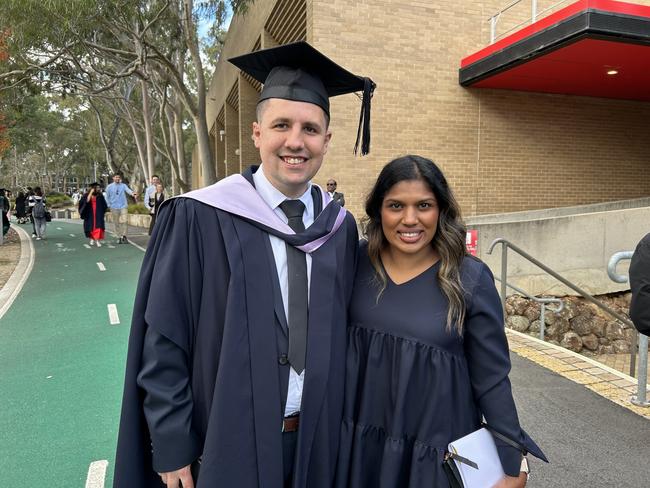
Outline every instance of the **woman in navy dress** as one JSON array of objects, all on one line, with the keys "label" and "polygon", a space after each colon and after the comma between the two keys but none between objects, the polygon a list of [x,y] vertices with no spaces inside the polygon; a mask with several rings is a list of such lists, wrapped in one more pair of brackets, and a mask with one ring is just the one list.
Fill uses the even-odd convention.
[{"label": "woman in navy dress", "polygon": [[[348,337],[346,396],[337,481],[340,488],[426,488],[450,486],[442,466],[448,443],[479,429],[483,418],[496,431],[524,446],[528,452],[545,460],[543,453],[520,427],[509,380],[510,363],[501,305],[490,270],[483,262],[466,254],[464,225],[461,220],[459,207],[442,173],[432,161],[416,156],[404,156],[385,166],[366,201],[366,241],[362,243],[350,310]],[[498,488],[526,486],[527,475],[522,471],[523,451],[495,439],[506,477],[499,482]]]}]

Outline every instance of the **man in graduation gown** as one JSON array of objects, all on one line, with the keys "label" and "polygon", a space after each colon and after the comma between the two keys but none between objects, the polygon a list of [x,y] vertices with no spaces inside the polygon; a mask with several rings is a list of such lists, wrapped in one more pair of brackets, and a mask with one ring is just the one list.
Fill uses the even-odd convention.
[{"label": "man in graduation gown", "polygon": [[363,90],[361,122],[362,155],[369,147],[369,105],[374,83],[344,70],[304,42],[243,55],[230,61],[264,84],[252,134],[263,164],[163,204],[141,269],[132,322],[114,480],[115,487],[278,488],[329,488],[334,475],[342,408],[345,360],[347,307],[355,268],[358,237],[354,218],[309,180],[318,172],[331,137],[329,129],[329,96]]}]

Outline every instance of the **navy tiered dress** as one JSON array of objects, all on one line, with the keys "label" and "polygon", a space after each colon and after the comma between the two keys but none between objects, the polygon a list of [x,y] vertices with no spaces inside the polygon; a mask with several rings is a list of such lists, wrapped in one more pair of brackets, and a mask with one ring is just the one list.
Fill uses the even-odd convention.
[{"label": "navy tiered dress", "polygon": [[[449,486],[442,465],[448,442],[470,433],[480,427],[482,414],[494,429],[524,445],[533,455],[545,459],[538,447],[520,427],[508,377],[510,362],[501,306],[492,275],[488,267],[476,258],[466,257],[461,267],[461,278],[466,294],[466,319],[462,338],[455,330],[448,332],[445,327],[448,303],[436,280],[440,262],[400,286],[390,280],[379,299],[374,270],[367,255],[367,245],[362,243],[359,265],[351,304],[346,373],[346,398],[336,485],[340,488],[428,488]],[[497,440],[497,447],[506,474],[519,475],[521,452]]]}]

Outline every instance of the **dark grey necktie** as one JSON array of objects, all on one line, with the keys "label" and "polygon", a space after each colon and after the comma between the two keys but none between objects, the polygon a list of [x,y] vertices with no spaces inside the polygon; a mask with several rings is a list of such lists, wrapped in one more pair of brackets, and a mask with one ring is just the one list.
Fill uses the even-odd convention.
[{"label": "dark grey necktie", "polygon": [[[290,364],[297,373],[301,374],[305,367],[308,315],[308,287],[306,258],[305,253],[286,243],[288,276],[288,311],[289,345],[288,356]],[[302,218],[306,206],[299,200],[286,200],[279,206],[288,219],[288,224],[294,232],[299,233],[305,230]]]}]

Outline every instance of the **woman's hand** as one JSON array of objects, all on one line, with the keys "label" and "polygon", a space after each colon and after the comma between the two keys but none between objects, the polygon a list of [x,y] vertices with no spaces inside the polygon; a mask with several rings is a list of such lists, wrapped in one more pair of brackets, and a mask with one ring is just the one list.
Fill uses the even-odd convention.
[{"label": "woman's hand", "polygon": [[526,472],[521,472],[519,477],[512,477],[507,475],[498,482],[493,488],[522,488],[526,486],[528,476]]}]

